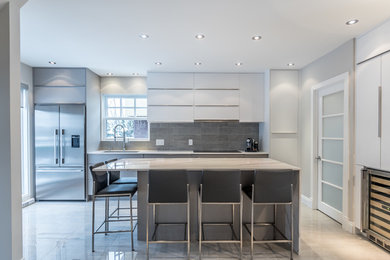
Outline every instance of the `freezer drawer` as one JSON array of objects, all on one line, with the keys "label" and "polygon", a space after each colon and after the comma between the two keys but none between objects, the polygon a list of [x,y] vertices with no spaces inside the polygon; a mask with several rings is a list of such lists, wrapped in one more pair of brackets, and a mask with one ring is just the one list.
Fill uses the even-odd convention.
[{"label": "freezer drawer", "polygon": [[61,169],[36,169],[36,200],[85,200],[85,174],[83,168]]}]

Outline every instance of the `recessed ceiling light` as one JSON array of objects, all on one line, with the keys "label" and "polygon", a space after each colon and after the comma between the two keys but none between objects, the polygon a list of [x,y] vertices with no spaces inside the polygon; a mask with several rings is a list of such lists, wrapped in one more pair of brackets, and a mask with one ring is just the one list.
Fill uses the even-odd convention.
[{"label": "recessed ceiling light", "polygon": [[200,62],[195,62],[194,64],[197,66],[202,65],[202,63]]},{"label": "recessed ceiling light", "polygon": [[296,65],[293,63],[288,63],[287,66],[292,67]]},{"label": "recessed ceiling light", "polygon": [[132,73],[132,76],[138,76],[140,74],[138,73]]},{"label": "recessed ceiling light", "polygon": [[346,25],[352,25],[357,23],[360,21],[357,19],[352,19],[354,20],[350,20],[346,22]]},{"label": "recessed ceiling light", "polygon": [[197,39],[204,39],[205,37],[206,36],[202,34],[198,34],[194,37]]},{"label": "recessed ceiling light", "polygon": [[242,62],[238,62],[234,64],[237,66],[242,66],[244,64]]},{"label": "recessed ceiling light", "polygon": [[49,61],[48,63],[52,65],[55,65],[57,63],[54,61]]},{"label": "recessed ceiling light", "polygon": [[155,62],[155,65],[162,65],[162,62]]},{"label": "recessed ceiling light", "polygon": [[262,37],[258,35],[259,36],[254,36],[253,35],[252,40],[258,40],[262,39]]},{"label": "recessed ceiling light", "polygon": [[114,74],[110,72],[111,73],[106,73],[107,76],[112,76]]},{"label": "recessed ceiling light", "polygon": [[141,37],[139,38],[145,39],[149,38],[149,35],[145,34],[142,34],[138,36]]}]

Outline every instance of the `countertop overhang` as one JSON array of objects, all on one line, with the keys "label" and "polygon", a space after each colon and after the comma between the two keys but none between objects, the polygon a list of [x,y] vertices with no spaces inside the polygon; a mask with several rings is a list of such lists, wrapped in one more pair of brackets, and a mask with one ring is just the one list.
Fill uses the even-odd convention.
[{"label": "countertop overhang", "polygon": [[214,154],[219,155],[230,154],[235,155],[233,154],[242,155],[252,155],[250,154],[257,155],[261,155],[263,154],[267,156],[268,152],[248,152],[244,151],[230,152],[198,152],[190,150],[185,151],[183,150],[124,150],[126,151],[120,150],[96,150],[98,151],[88,152],[88,154],[96,154],[100,155],[105,154],[137,154],[141,155],[146,154],[154,154],[159,155],[157,154],[166,155],[193,155],[191,154],[197,155]]},{"label": "countertop overhang", "polygon": [[133,158],[125,158],[103,166],[94,169],[97,171],[105,171],[109,170],[124,171],[131,171],[133,170],[142,171],[167,169],[172,170],[178,169],[191,171],[212,170],[221,170],[234,169],[244,171],[249,171],[263,169],[286,169],[298,171],[301,169],[298,167],[272,159],[266,158]]}]

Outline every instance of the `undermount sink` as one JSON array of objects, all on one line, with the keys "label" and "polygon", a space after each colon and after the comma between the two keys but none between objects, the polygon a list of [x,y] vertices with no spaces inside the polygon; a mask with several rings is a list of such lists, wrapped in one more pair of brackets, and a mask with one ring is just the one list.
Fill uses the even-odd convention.
[{"label": "undermount sink", "polygon": [[134,150],[104,150],[104,153],[137,153],[140,151]]}]

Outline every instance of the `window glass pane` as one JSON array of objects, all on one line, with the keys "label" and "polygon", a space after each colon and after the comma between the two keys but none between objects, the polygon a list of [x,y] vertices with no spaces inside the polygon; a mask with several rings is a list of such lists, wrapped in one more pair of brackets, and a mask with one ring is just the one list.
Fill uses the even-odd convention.
[{"label": "window glass pane", "polygon": [[342,190],[336,188],[332,186],[322,183],[322,201],[332,207],[340,211],[342,211]]},{"label": "window glass pane", "polygon": [[107,116],[110,117],[120,117],[120,108],[108,108],[107,111]]},{"label": "window glass pane", "polygon": [[147,108],[137,108],[136,113],[136,117],[146,117],[147,115]]},{"label": "window glass pane", "polygon": [[120,98],[107,98],[107,107],[120,107]]},{"label": "window glass pane", "polygon": [[148,120],[134,120],[134,138],[148,138],[149,132],[149,125],[147,121]]},{"label": "window glass pane", "polygon": [[343,186],[343,166],[341,165],[331,163],[323,161],[322,164],[322,179],[325,181],[338,186],[341,187]]},{"label": "window glass pane", "polygon": [[125,107],[134,107],[134,98],[123,98],[122,101],[122,106]]},{"label": "window glass pane", "polygon": [[139,107],[147,107],[147,99],[145,98],[137,98],[136,101],[136,106]]},{"label": "window glass pane", "polygon": [[343,123],[344,125],[343,118],[344,120],[343,116],[334,116],[336,117],[331,117],[323,118],[323,135],[324,137],[343,138]]},{"label": "window glass pane", "polygon": [[126,108],[122,109],[122,117],[134,117],[134,109],[132,108]]},{"label": "window glass pane", "polygon": [[344,107],[344,93],[343,91],[328,95],[323,97],[323,115],[327,115],[334,114],[343,113]]},{"label": "window glass pane", "polygon": [[343,162],[343,141],[335,140],[323,140],[322,145],[322,155],[323,159],[330,160],[338,162]]}]

